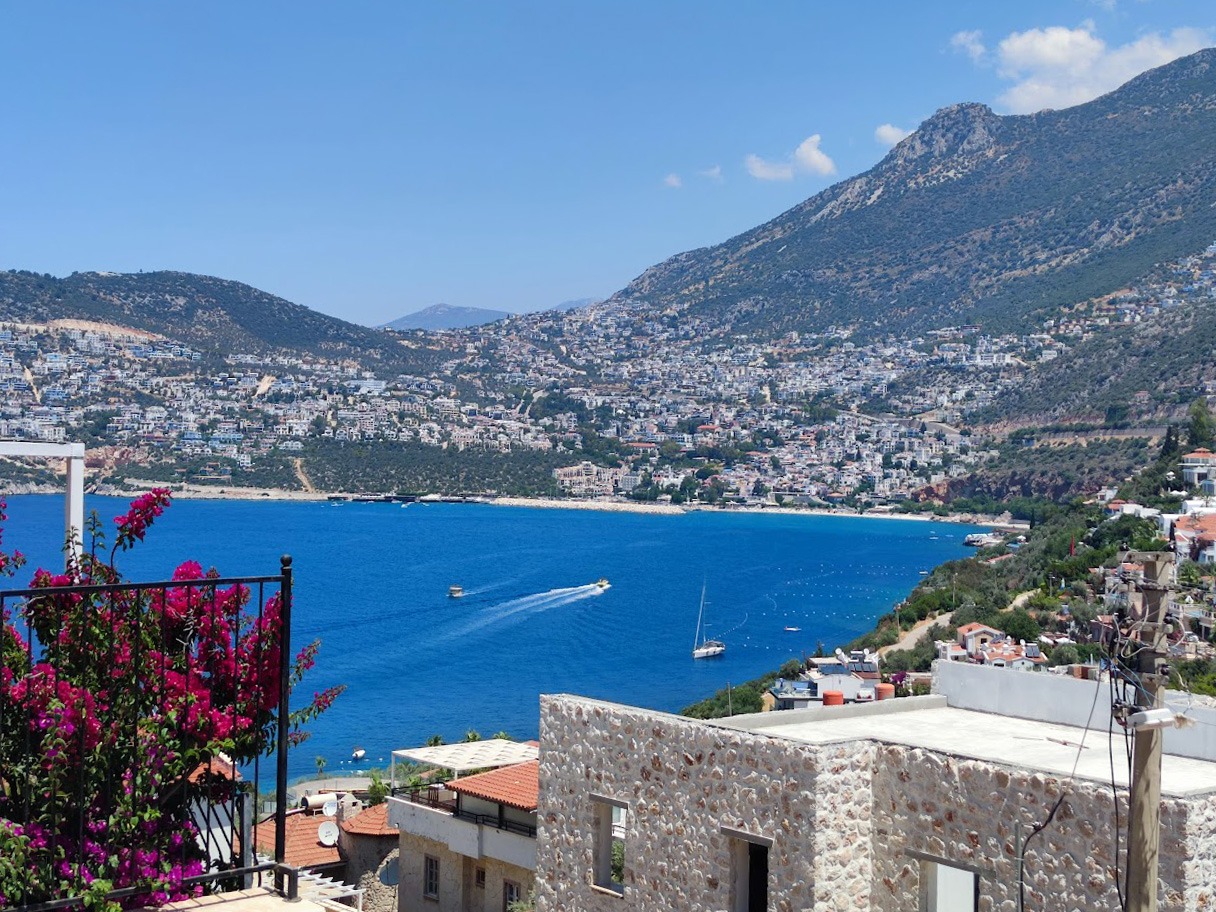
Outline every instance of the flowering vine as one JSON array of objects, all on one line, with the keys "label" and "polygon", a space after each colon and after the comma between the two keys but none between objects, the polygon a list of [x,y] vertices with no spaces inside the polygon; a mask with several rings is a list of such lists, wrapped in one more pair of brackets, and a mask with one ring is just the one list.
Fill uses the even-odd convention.
[{"label": "flowering vine", "polygon": [[[229,768],[273,751],[276,746],[282,607],[278,593],[251,609],[249,587],[211,584],[219,575],[190,560],[178,566],[168,586],[146,589],[124,586],[113,559],[139,542],[170,502],[169,491],[158,488],[136,499],[116,521],[115,543],[106,561],[97,557],[104,538],[95,519],[91,522],[92,546],[60,575],[37,569],[30,588],[39,590],[14,612],[5,607],[0,618],[0,909],[74,896],[90,907],[115,909],[189,898],[202,889],[183,882],[204,872],[207,860],[191,809],[201,803],[228,801],[240,785],[233,776],[206,775],[212,761],[227,759]],[[326,709],[343,688],[320,692],[287,720],[292,744],[308,736],[303,726]],[[315,661],[317,642],[302,648],[290,665],[290,685],[295,687]],[[0,573],[11,576],[23,561],[19,553],[0,553]],[[136,892],[119,903],[106,899],[110,892],[134,888]]]}]

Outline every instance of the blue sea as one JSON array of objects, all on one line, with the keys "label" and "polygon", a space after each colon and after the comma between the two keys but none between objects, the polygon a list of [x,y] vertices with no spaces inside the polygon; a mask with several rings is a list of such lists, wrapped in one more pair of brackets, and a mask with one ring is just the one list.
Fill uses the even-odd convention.
[{"label": "blue sea", "polygon": [[[456,741],[472,728],[486,737],[503,729],[518,740],[537,736],[539,694],[563,691],[674,712],[730,683],[746,682],[825,643],[829,649],[871,629],[935,564],[964,555],[963,537],[976,528],[954,524],[843,517],[698,511],[675,515],[451,504],[309,503],[181,500],[158,519],[142,546],[119,556],[119,568],[129,580],[163,579],[186,558],[231,576],[277,574],[280,554],[291,554],[296,576],[292,647],[320,638],[319,662],[301,687],[308,693],[342,682],[348,689],[313,727],[311,740],[291,751],[291,775],[315,771],[317,755],[327,758],[327,774],[355,769],[350,755],[356,744],[367,751],[362,767],[387,765],[391,750],[417,746],[435,733]],[[31,561],[9,585],[24,586],[35,567],[62,568],[63,498],[51,496],[9,497],[3,547],[22,550]],[[690,656],[703,584],[707,632],[729,646],[723,657],[695,661]],[[126,502],[93,496],[85,501],[109,529]],[[453,584],[463,586],[465,598],[447,597]],[[593,584],[602,577],[612,584],[603,591]]]}]

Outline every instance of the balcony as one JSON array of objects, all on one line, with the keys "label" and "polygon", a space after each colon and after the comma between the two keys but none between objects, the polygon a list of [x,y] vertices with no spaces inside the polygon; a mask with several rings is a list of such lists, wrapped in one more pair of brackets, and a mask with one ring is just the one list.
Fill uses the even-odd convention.
[{"label": "balcony", "polygon": [[459,819],[466,820],[481,826],[486,826],[533,838],[537,835],[537,825],[524,823],[510,819],[501,813],[497,815],[474,812],[461,807],[456,794],[440,787],[405,789],[395,789],[391,797],[416,805],[446,812]]},{"label": "balcony", "polygon": [[454,793],[436,787],[432,789],[398,790],[389,799],[388,821],[403,833],[445,845],[450,851],[473,859],[490,858],[521,868],[534,870],[536,862],[536,826],[507,818],[502,811],[498,814],[480,813],[461,807]]},{"label": "balcony", "polygon": [[[33,588],[0,591],[0,760],[6,786],[0,790],[0,834],[25,843],[28,880],[6,902],[16,912],[46,912],[83,906],[99,897],[85,895],[94,880],[114,885],[106,898],[137,906],[200,890],[211,894],[179,904],[181,909],[210,904],[227,912],[254,912],[299,896],[300,874],[284,862],[290,676],[293,670],[290,636],[292,588],[291,558],[284,556],[279,574],[226,578],[187,575],[160,582],[59,583],[68,577],[38,577]],[[254,797],[261,791],[275,794],[274,858],[254,855],[252,835]],[[268,883],[278,892],[231,893]],[[126,825],[136,813],[145,821],[138,828]],[[217,744],[233,745],[236,763]]]}]

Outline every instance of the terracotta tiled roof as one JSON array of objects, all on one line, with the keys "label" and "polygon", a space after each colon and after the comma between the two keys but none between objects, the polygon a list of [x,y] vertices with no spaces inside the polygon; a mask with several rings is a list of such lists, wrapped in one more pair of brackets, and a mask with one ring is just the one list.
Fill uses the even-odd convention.
[{"label": "terracotta tiled roof", "polygon": [[197,783],[208,775],[239,781],[241,777],[239,772],[229,758],[223,754],[219,754],[208,763],[200,763],[188,776],[188,780],[192,783]]},{"label": "terracotta tiled roof", "polygon": [[995,634],[999,634],[1000,632],[989,626],[977,622],[973,622],[960,627],[957,631],[958,635],[962,636],[966,636],[973,632],[980,631],[988,631]]},{"label": "terracotta tiled roof", "polygon": [[1175,532],[1194,533],[1200,535],[1209,535],[1216,534],[1216,514],[1202,514],[1200,515],[1186,515],[1179,517],[1175,524]]},{"label": "terracotta tiled roof", "polygon": [[[342,860],[336,846],[323,846],[318,838],[318,829],[323,823],[333,819],[325,816],[294,811],[289,813],[286,819],[286,829],[285,862],[295,867],[315,869],[339,864]],[[256,826],[255,840],[256,850],[273,858],[275,842],[275,821],[273,817]]]},{"label": "terracotta tiled roof", "polygon": [[340,825],[345,832],[356,835],[387,836],[397,837],[399,833],[398,829],[388,823],[387,815],[388,807],[386,802],[366,808],[355,816],[345,819]]},{"label": "terracotta tiled roof", "polygon": [[539,761],[535,760],[451,781],[447,786],[453,791],[527,811],[535,811],[537,807]]}]

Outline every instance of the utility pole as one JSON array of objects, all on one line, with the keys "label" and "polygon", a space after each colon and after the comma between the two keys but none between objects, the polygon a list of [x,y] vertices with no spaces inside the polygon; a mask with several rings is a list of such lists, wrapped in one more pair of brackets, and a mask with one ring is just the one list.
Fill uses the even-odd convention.
[{"label": "utility pole", "polygon": [[1158,905],[1158,866],[1160,831],[1162,732],[1160,718],[1137,724],[1136,717],[1161,708],[1161,695],[1167,672],[1168,627],[1166,620],[1174,555],[1170,552],[1143,552],[1126,556],[1143,564],[1143,582],[1137,584],[1139,599],[1128,599],[1132,618],[1139,633],[1139,644],[1129,663],[1131,671],[1137,676],[1140,686],[1136,691],[1136,704],[1140,711],[1131,719],[1134,729],[1132,778],[1129,799],[1129,837],[1127,857],[1128,912],[1156,912]]}]

